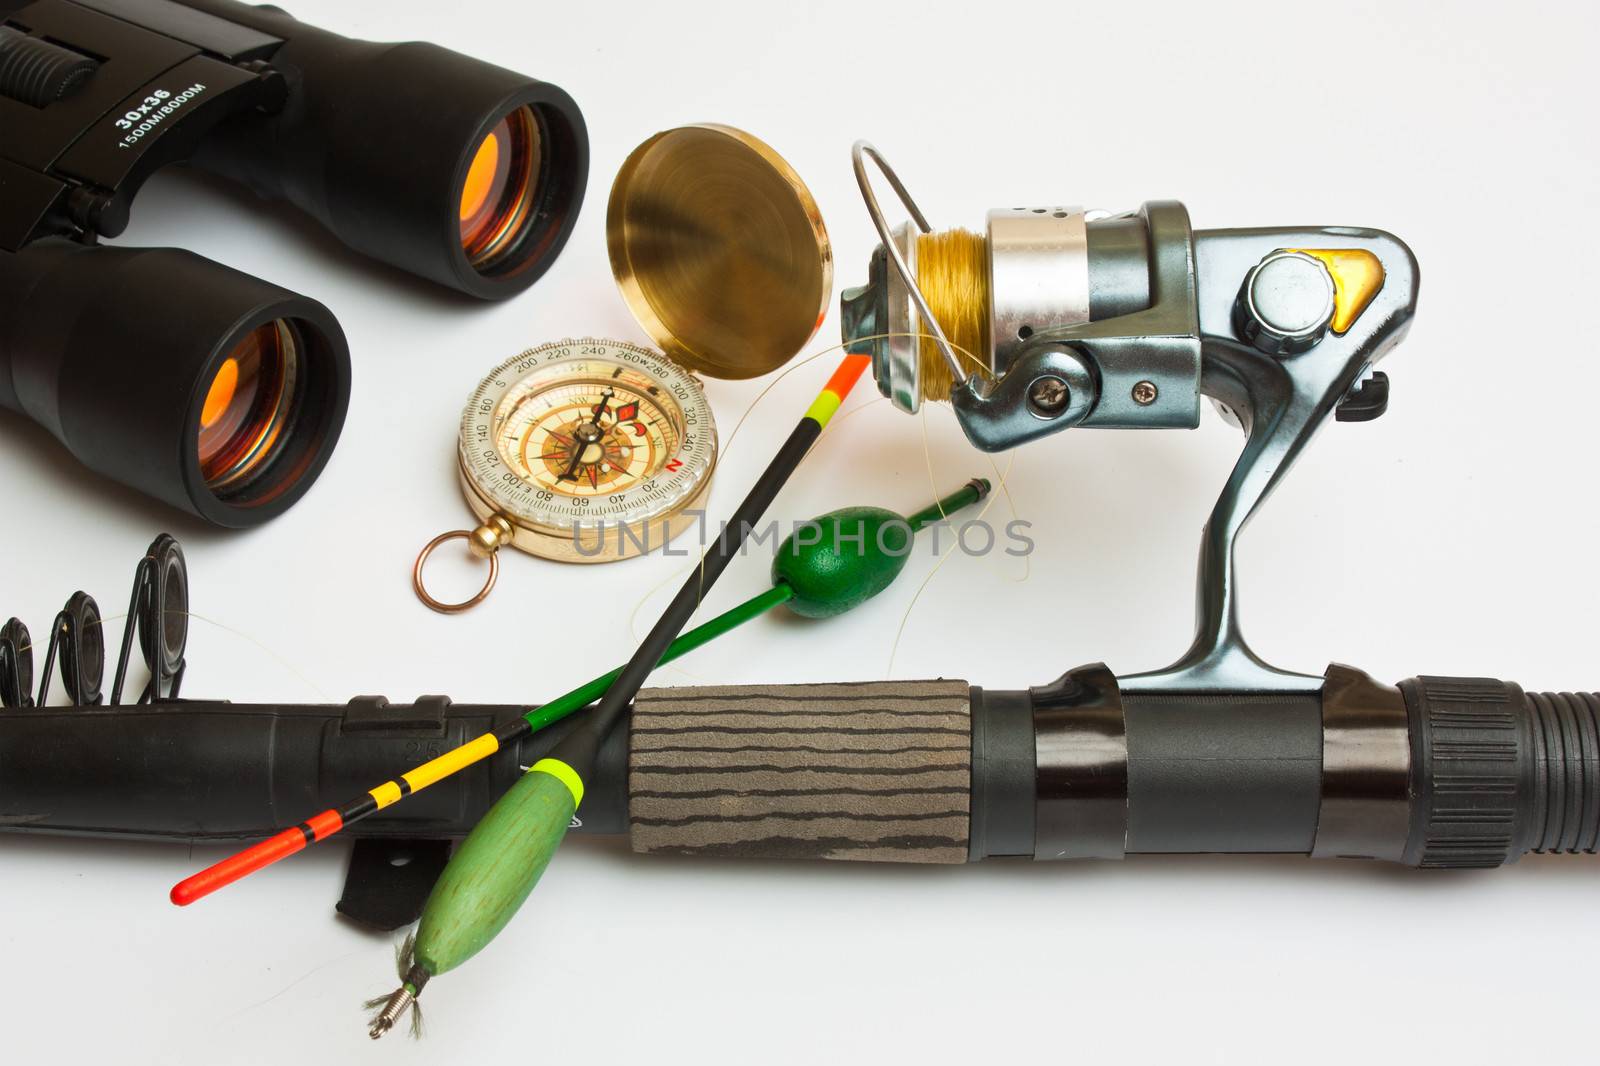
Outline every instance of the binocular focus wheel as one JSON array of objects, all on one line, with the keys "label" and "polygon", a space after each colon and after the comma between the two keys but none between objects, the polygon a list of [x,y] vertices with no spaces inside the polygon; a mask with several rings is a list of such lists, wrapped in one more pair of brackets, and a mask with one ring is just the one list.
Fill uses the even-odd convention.
[{"label": "binocular focus wheel", "polygon": [[105,662],[105,647],[101,614],[95,599],[80,590],[72,596],[63,611],[64,629],[61,635],[61,666],[64,686],[72,703],[78,706],[88,706],[100,703]]},{"label": "binocular focus wheel", "polygon": [[28,629],[18,618],[13,617],[0,628],[0,655],[4,661],[0,663],[0,705],[8,707],[22,707],[30,703],[33,680],[33,657],[31,639]]},{"label": "binocular focus wheel", "polygon": [[150,569],[139,599],[138,628],[141,650],[147,666],[155,678],[164,681],[175,676],[182,664],[187,640],[189,601],[186,563],[180,544],[169,535],[163,534],[152,543],[146,556]]}]

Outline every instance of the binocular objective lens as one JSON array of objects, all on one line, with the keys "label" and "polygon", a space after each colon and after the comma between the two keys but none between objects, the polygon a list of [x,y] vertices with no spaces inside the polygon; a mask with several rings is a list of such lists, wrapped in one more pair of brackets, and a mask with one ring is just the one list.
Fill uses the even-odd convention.
[{"label": "binocular objective lens", "polygon": [[481,273],[495,273],[498,268],[517,265],[514,254],[535,220],[540,168],[541,142],[539,123],[530,107],[520,106],[501,119],[476,148],[462,186],[459,209],[461,243],[471,265]]},{"label": "binocular objective lens", "polygon": [[269,468],[290,437],[290,429],[296,412],[297,386],[302,378],[303,349],[293,325],[281,318],[256,328],[229,353],[214,375],[201,410],[198,443],[200,467],[207,486],[223,500],[238,493]]}]

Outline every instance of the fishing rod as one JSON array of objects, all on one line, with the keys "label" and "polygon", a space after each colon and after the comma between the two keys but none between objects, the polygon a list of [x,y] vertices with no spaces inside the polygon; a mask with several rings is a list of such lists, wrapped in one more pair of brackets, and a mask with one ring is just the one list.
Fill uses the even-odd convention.
[{"label": "fishing rod", "polygon": [[[772,587],[676,638],[661,656],[660,663],[670,662],[782,604],[803,617],[831,617],[854,608],[887,588],[904,567],[912,534],[983,499],[991,489],[989,481],[977,477],[958,490],[908,517],[875,507],[846,508],[805,523],[780,546],[774,559]],[[179,882],[170,892],[172,902],[183,907],[322,840],[329,838],[587,706],[605,694],[623,670],[619,667],[535,708],[341,804],[329,808]],[[801,530],[815,537],[802,539]],[[855,550],[842,550],[847,541]]]},{"label": "fishing rod", "polygon": [[[1316,692],[1268,694],[1242,689],[1175,695],[1141,691],[1136,676],[1091,663],[1030,688],[983,688],[959,679],[646,688],[604,741],[573,835],[625,836],[635,852],[721,858],[845,859],[929,863],[1197,854],[1275,854],[1369,860],[1436,869],[1495,868],[1528,853],[1593,854],[1600,843],[1600,694],[1535,691],[1488,677],[1417,677],[1389,684],[1351,666],[1329,665]],[[0,834],[211,844],[265,837],[302,811],[332,804],[420,746],[450,744],[521,717],[525,706],[458,704],[438,695],[404,705],[364,696],[343,704],[241,704],[203,699],[121,706],[9,708],[0,717]],[[462,836],[579,722],[570,718],[526,737],[410,802],[359,822],[346,835],[391,854]],[[350,875],[398,892],[406,867],[383,862]],[[411,914],[389,928],[414,921],[432,882],[422,885]]]}]

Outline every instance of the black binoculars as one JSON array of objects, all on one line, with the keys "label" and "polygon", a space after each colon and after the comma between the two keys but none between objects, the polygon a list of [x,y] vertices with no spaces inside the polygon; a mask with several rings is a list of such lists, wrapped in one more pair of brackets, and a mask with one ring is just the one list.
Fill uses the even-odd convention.
[{"label": "black binoculars", "polygon": [[182,162],[241,182],[262,196],[297,205],[354,250],[476,297],[499,300],[524,290],[548,268],[573,229],[587,178],[587,132],[577,105],[557,87],[424,43],[376,44],[351,40],[298,22],[280,10],[221,0],[0,0],[0,403],[43,425],[88,467],[221,526],[248,527],[278,515],[304,494],[327,460],[343,425],[351,385],[348,346],[335,317],[321,303],[180,250],[103,247],[96,242],[123,233],[137,189],[160,167]]}]

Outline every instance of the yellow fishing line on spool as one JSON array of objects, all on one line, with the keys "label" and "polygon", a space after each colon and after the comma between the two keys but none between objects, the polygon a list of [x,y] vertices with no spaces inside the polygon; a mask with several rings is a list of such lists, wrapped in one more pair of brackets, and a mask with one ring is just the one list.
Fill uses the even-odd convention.
[{"label": "yellow fishing line on spool", "polygon": [[[988,373],[983,359],[990,350],[990,300],[986,240],[983,235],[960,229],[923,234],[918,237],[916,270],[918,285],[934,316],[969,373]],[[930,333],[924,328],[918,343],[922,397],[927,400],[948,401],[953,384],[951,370]]]}]

